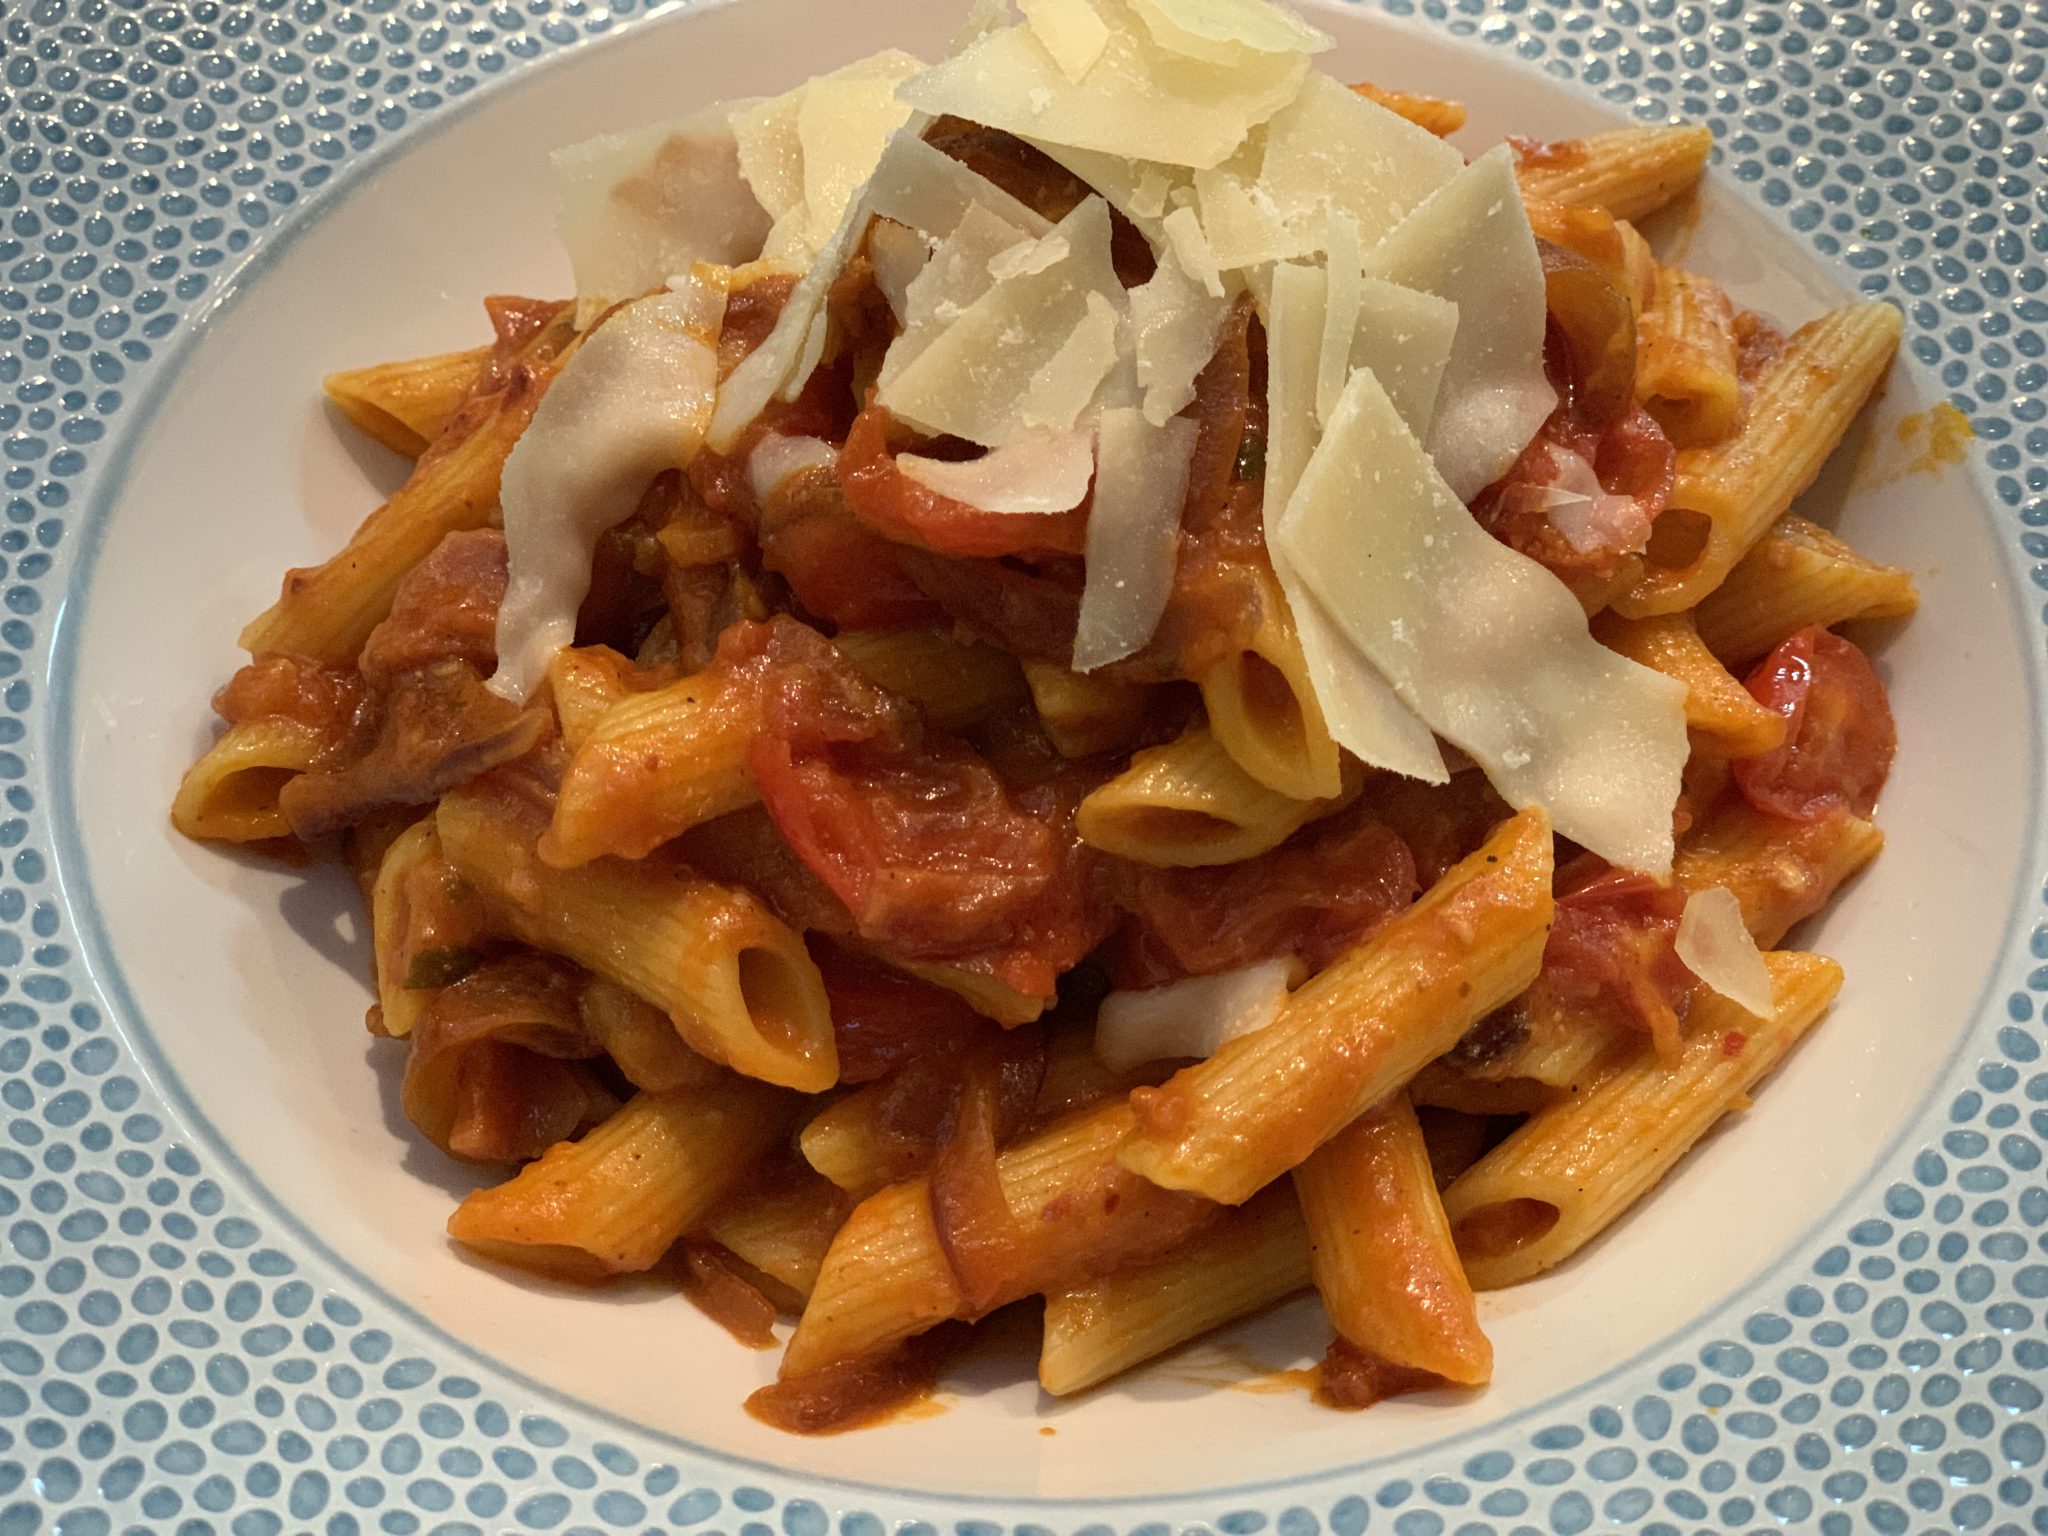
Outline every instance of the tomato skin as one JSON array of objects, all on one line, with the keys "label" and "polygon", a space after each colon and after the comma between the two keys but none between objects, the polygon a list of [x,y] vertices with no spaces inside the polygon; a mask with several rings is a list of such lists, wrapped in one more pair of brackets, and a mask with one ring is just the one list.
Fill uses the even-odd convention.
[{"label": "tomato skin", "polygon": [[1733,763],[1733,776],[1742,794],[1758,811],[1792,820],[1813,822],[1838,805],[1867,818],[1886,782],[1896,750],[1897,735],[1885,688],[1865,654],[1851,642],[1815,626],[1792,634],[1751,671],[1745,683],[1752,696],[1787,720],[1786,738],[1778,748]]},{"label": "tomato skin", "polygon": [[897,547],[851,516],[838,483],[823,469],[790,476],[770,494],[761,512],[757,529],[764,567],[783,576],[797,599],[809,611],[840,626],[865,629],[888,628],[939,622],[945,612],[910,581],[897,557]]},{"label": "tomato skin", "polygon": [[965,1002],[950,992],[814,936],[809,947],[824,981],[830,1003],[843,1083],[869,1083],[932,1053],[950,1053],[989,1026]]},{"label": "tomato skin", "polygon": [[1584,1016],[1589,1010],[1651,1035],[1661,1050],[1677,1048],[1679,1026],[1692,986],[1692,975],[1675,954],[1675,937],[1685,898],[1675,886],[1661,886],[1642,873],[1609,867],[1589,854],[1561,872],[1553,925],[1545,946],[1540,974],[1527,999],[1534,1011]]},{"label": "tomato skin", "polygon": [[1057,513],[993,513],[950,499],[909,478],[897,470],[892,436],[900,431],[887,408],[871,404],[857,416],[839,454],[838,472],[848,508],[859,521],[885,538],[952,556],[993,557],[1038,553],[1081,554],[1085,548],[1089,499],[1070,511]]}]

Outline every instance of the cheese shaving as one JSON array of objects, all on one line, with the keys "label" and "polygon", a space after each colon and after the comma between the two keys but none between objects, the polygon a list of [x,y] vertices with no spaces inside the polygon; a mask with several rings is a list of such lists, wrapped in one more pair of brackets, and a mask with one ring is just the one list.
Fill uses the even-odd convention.
[{"label": "cheese shaving", "polygon": [[828,443],[815,437],[766,433],[748,456],[747,469],[750,489],[757,505],[764,505],[777,487],[791,476],[809,470],[832,467],[837,464],[838,450]]},{"label": "cheese shaving", "polygon": [[1022,234],[1041,236],[1052,228],[1051,222],[998,186],[913,134],[901,133],[891,144],[869,178],[865,194],[865,205],[876,215],[915,228],[936,241],[953,231],[970,208],[979,205]]},{"label": "cheese shaving", "polygon": [[1211,296],[1221,298],[1225,291],[1216,261],[1210,249],[1197,215],[1192,207],[1180,206],[1163,216],[1162,227],[1171,250],[1181,267],[1200,282]]},{"label": "cheese shaving", "polygon": [[1019,7],[1030,29],[1070,83],[1080,83],[1108,46],[1110,31],[1088,0],[1019,0]]},{"label": "cheese shaving", "polygon": [[1368,250],[1465,166],[1458,150],[1323,74],[1311,74],[1293,101],[1275,114],[1265,132],[1265,148],[1257,185],[1297,235],[1319,235],[1327,209],[1340,209],[1357,222],[1362,244]]},{"label": "cheese shaving", "polygon": [[1218,294],[1210,294],[1169,251],[1162,254],[1152,278],[1130,293],[1130,327],[1135,355],[1136,381],[1143,393],[1143,414],[1154,425],[1161,424],[1193,402],[1196,378],[1212,357],[1229,304]]},{"label": "cheese shaving", "polygon": [[717,385],[716,342],[725,304],[722,287],[688,278],[676,289],[628,303],[588,336],[560,370],[504,464],[500,492],[509,562],[509,582],[497,616],[496,642],[499,664],[488,686],[513,703],[523,703],[541,680],[552,656],[573,639],[577,612],[588,589],[597,538],[632,513],[654,476],[688,464],[701,444]]},{"label": "cheese shaving", "polygon": [[555,151],[549,162],[558,205],[557,229],[575,276],[579,326],[586,327],[609,306],[645,294],[700,261],[733,266],[759,256],[772,221],[741,173],[738,146],[724,107],[624,133],[595,138]]},{"label": "cheese shaving", "polygon": [[1315,399],[1315,418],[1318,425],[1326,425],[1351,370],[1351,355],[1362,303],[1361,242],[1357,221],[1340,209],[1332,209],[1328,216],[1325,266],[1326,276],[1323,323]]},{"label": "cheese shaving", "polygon": [[1501,145],[1478,159],[1414,212],[1366,257],[1367,273],[1450,300],[1475,321],[1460,325],[1441,382],[1428,443],[1440,473],[1460,500],[1468,501],[1508,470],[1554,408],[1557,400],[1544,372],[1543,349],[1547,312],[1541,262],[1515,180],[1511,150]]},{"label": "cheese shaving", "polygon": [[1703,984],[1760,1019],[1769,1018],[1773,1005],[1773,990],[1769,968],[1745,924],[1739,899],[1727,889],[1715,885],[1691,893],[1681,915],[1675,939],[1675,954]]},{"label": "cheese shaving", "polygon": [[1224,64],[1236,63],[1246,54],[1317,54],[1335,46],[1334,39],[1310,25],[1284,7],[1265,0],[1132,0],[1132,8],[1160,48],[1184,57]]},{"label": "cheese shaving", "polygon": [[1321,269],[1288,263],[1274,270],[1268,310],[1268,438],[1264,507],[1269,554],[1296,626],[1312,688],[1333,739],[1367,765],[1434,783],[1448,782],[1449,775],[1434,736],[1334,622],[1296,572],[1274,530],[1317,442],[1314,413],[1327,276]]},{"label": "cheese shaving", "polygon": [[1153,1061],[1207,1059],[1229,1041],[1272,1023],[1289,991],[1290,961],[1279,959],[1213,975],[1192,977],[1155,988],[1113,992],[1103,999],[1098,1011],[1093,1048],[1098,1059],[1113,1071],[1123,1072]]},{"label": "cheese shaving", "polygon": [[1093,443],[1085,431],[1027,437],[968,461],[945,461],[908,453],[896,455],[896,467],[906,477],[947,498],[991,513],[1059,513],[1076,507],[1086,498],[1094,470]]},{"label": "cheese shaving", "polygon": [[1122,406],[1103,410],[1098,425],[1098,472],[1087,532],[1086,573],[1072,660],[1073,671],[1087,672],[1135,653],[1152,637],[1171,591],[1178,551],[1180,519],[1196,437],[1196,424],[1180,416],[1155,426],[1138,410]]},{"label": "cheese shaving", "polygon": [[1101,293],[1091,292],[1086,295],[1086,313],[1052,357],[1034,373],[1021,402],[1019,416],[1025,429],[1063,431],[1086,419],[1089,403],[1117,361],[1121,322],[1114,306]]},{"label": "cheese shaving", "polygon": [[876,282],[899,326],[907,322],[910,287],[922,272],[933,254],[933,246],[922,232],[892,219],[876,218],[867,234],[867,253],[875,274]]},{"label": "cheese shaving", "polygon": [[1247,53],[1243,60],[1221,65],[1164,53],[1119,0],[1101,0],[1100,12],[1111,30],[1103,52],[1081,81],[1071,81],[1029,27],[988,33],[963,51],[906,82],[900,94],[907,103],[933,115],[952,114],[1032,139],[1169,165],[1211,166],[1230,156],[1250,130],[1292,99],[1308,72],[1307,58],[1297,53]]},{"label": "cheese shaving", "polygon": [[1075,387],[1066,399],[1050,399],[1039,378],[1078,328],[1089,321],[1091,293],[1120,308],[1123,292],[1111,263],[1109,210],[1099,197],[1084,200],[1043,240],[1060,244],[1055,260],[1020,263],[1036,269],[999,279],[930,335],[909,362],[898,365],[886,358],[876,398],[899,418],[929,435],[951,435],[995,448],[1036,427],[1059,430],[1072,425],[1089,403],[1099,379],[1074,378]]},{"label": "cheese shaving", "polygon": [[1617,656],[1591,638],[1582,607],[1556,576],[1484,533],[1447,485],[1376,379],[1358,370],[1279,520],[1277,547],[1346,635],[1432,729],[1469,753],[1511,805],[1546,807],[1558,832],[1619,865],[1663,876],[1672,862],[1672,812],[1688,753],[1683,684]]}]

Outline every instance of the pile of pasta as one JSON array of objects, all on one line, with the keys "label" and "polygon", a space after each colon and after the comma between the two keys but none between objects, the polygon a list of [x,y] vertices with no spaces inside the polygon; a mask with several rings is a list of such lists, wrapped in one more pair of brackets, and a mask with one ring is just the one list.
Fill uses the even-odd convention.
[{"label": "pile of pasta", "polygon": [[[903,320],[901,222],[855,220],[802,373],[725,440],[676,448],[675,402],[719,400],[796,304],[820,225],[800,199],[676,283],[592,304],[492,298],[488,345],[331,376],[328,397],[414,469],[335,558],[299,571],[241,637],[252,658],[216,697],[225,729],[184,778],[173,819],[189,837],[343,856],[362,888],[375,945],[373,1031],[406,1055],[403,1108],[451,1156],[516,1170],[461,1201],[448,1233],[484,1257],[582,1282],[659,1269],[750,1345],[794,1315],[778,1380],[750,1401],[772,1423],[809,1432],[861,1422],[929,1383],[968,1323],[1015,1304],[1043,1309],[1039,1383],[1070,1395],[1313,1286],[1331,1323],[1318,1393],[1338,1406],[1490,1377],[1476,1294],[1556,1267],[1609,1227],[1796,1046],[1837,993],[1839,967],[1779,943],[1879,850],[1871,814],[1895,748],[1883,684],[1841,625],[1909,614],[1914,584],[1790,511],[1880,379],[1899,334],[1894,310],[1852,304],[1784,334],[1703,277],[1659,262],[1632,224],[1688,192],[1710,149],[1704,131],[1676,125],[1514,145],[1512,172],[1544,272],[1546,402],[1534,438],[1458,511],[1585,615],[1594,640],[1682,700],[1683,742],[1668,872],[1602,858],[1448,741],[1440,783],[1367,762],[1333,735],[1298,613],[1266,541],[1281,421],[1274,319],[1297,276],[1341,276],[1331,253],[1223,282],[1184,400],[1153,423],[1180,461],[1116,463],[1103,425],[1064,504],[1041,499],[1071,469],[1056,438],[1002,448],[918,430],[879,403]],[[1111,477],[1172,475],[1167,586],[1151,627],[1110,661],[1073,665]],[[941,115],[904,129],[1050,228],[1091,204],[1098,187],[1018,132]],[[606,461],[609,502],[518,444],[555,431],[641,435],[656,456]],[[1189,246],[1115,209],[1116,281],[1133,291]],[[1357,100],[1438,136],[1463,126],[1456,102],[1360,85]],[[669,390],[592,392],[608,333]],[[1327,431],[1371,406],[1341,372]],[[1157,47],[1239,47],[1157,27]],[[1091,36],[1065,7],[1045,46]]]}]

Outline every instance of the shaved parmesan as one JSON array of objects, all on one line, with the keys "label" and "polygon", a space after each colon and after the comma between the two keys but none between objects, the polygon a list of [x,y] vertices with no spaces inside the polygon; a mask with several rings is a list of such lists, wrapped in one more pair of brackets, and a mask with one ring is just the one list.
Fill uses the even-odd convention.
[{"label": "shaved parmesan", "polygon": [[1243,269],[1308,255],[1317,247],[1316,221],[1303,217],[1297,226],[1289,224],[1269,192],[1255,180],[1223,167],[1195,172],[1194,181],[1201,222],[1215,260],[1223,270]]},{"label": "shaved parmesan", "polygon": [[932,332],[906,364],[885,359],[876,399],[902,420],[930,435],[953,435],[993,448],[1035,427],[1059,429],[1072,425],[1092,397],[1099,375],[1065,399],[1053,400],[1039,381],[1079,327],[1091,322],[1091,293],[1117,307],[1124,295],[1111,263],[1109,210],[1101,199],[1090,197],[1077,206],[1043,241],[1058,242],[1058,253],[1051,262],[1018,262],[1016,275],[997,279],[980,296]]},{"label": "shaved parmesan", "polygon": [[987,34],[956,56],[907,81],[901,97],[928,114],[952,114],[1031,139],[1171,165],[1213,166],[1232,154],[1252,127],[1292,100],[1308,71],[1307,59],[1298,53],[1247,53],[1241,62],[1216,64],[1164,53],[1118,0],[1101,0],[1110,33],[1101,56],[1079,82],[1071,80],[1030,28],[1012,28]]},{"label": "shaved parmesan", "polygon": [[1366,764],[1436,784],[1450,778],[1433,734],[1339,629],[1295,571],[1275,533],[1275,526],[1310,458],[1316,439],[1314,413],[1327,276],[1319,269],[1289,263],[1274,270],[1268,320],[1268,441],[1265,490],[1265,517],[1269,552],[1296,627],[1312,687],[1333,739]]},{"label": "shaved parmesan", "polygon": [[1213,356],[1228,303],[1205,290],[1169,251],[1163,254],[1151,279],[1130,293],[1130,324],[1135,354],[1136,382],[1143,392],[1143,414],[1155,426],[1176,415],[1194,399],[1196,378]]},{"label": "shaved parmesan", "polygon": [[1765,960],[1744,922],[1739,899],[1727,889],[1716,886],[1694,891],[1683,909],[1675,939],[1675,953],[1703,984],[1759,1018],[1769,1018],[1773,1003],[1772,981]]},{"label": "shaved parmesan", "polygon": [[1117,362],[1120,319],[1113,305],[1100,292],[1086,294],[1086,314],[1058,350],[1031,378],[1019,411],[1025,428],[1064,431],[1083,419],[1102,382]]},{"label": "shaved parmesan", "polygon": [[687,465],[701,444],[717,384],[716,341],[725,303],[721,288],[691,279],[678,289],[633,301],[588,336],[561,369],[504,464],[500,493],[510,570],[495,629],[499,664],[488,686],[512,702],[523,703],[541,679],[553,654],[573,640],[577,612],[587,592],[597,538],[630,515],[656,474]]},{"label": "shaved parmesan", "polygon": [[1098,470],[1087,535],[1085,580],[1072,659],[1073,670],[1084,673],[1134,653],[1152,637],[1170,595],[1178,553],[1180,519],[1196,437],[1195,423],[1179,416],[1156,426],[1129,406],[1103,410],[1098,426]]},{"label": "shaved parmesan", "polygon": [[1323,324],[1315,399],[1315,419],[1319,426],[1327,423],[1350,372],[1352,348],[1362,303],[1361,242],[1357,221],[1341,210],[1332,209],[1328,217],[1325,266],[1326,276]]},{"label": "shaved parmesan", "polygon": [[1334,40],[1285,8],[1265,0],[1132,0],[1132,7],[1156,43],[1165,50],[1185,57],[1225,64],[1235,63],[1247,52],[1261,54],[1316,54],[1334,47]]},{"label": "shaved parmesan", "polygon": [[1431,728],[1469,753],[1510,804],[1545,806],[1558,832],[1619,865],[1662,875],[1671,867],[1673,809],[1688,751],[1683,684],[1621,658],[1590,637],[1581,605],[1554,575],[1486,534],[1454,495],[1372,374],[1356,371],[1279,521],[1277,545],[1345,634]]},{"label": "shaved parmesan", "polygon": [[1370,368],[1411,430],[1426,441],[1460,322],[1459,306],[1439,297],[1367,277],[1361,279],[1359,312],[1349,357],[1350,368]]},{"label": "shaved parmesan", "polygon": [[1088,0],[1019,0],[1019,6],[1031,30],[1070,82],[1079,83],[1106,50],[1111,32]]},{"label": "shaved parmesan", "polygon": [[1458,150],[1323,74],[1311,74],[1293,101],[1274,115],[1266,131],[1264,156],[1257,184],[1297,234],[1318,231],[1325,209],[1340,209],[1356,220],[1364,247],[1370,249],[1427,198],[1459,174],[1465,164]]},{"label": "shaved parmesan", "polygon": [[1150,989],[1112,992],[1098,1009],[1094,1047],[1098,1060],[1119,1073],[1153,1061],[1209,1058],[1227,1042],[1272,1023],[1289,991],[1290,961],[1279,959],[1240,969],[1186,979]]},{"label": "shaved parmesan", "polygon": [[1419,207],[1366,258],[1367,273],[1450,300],[1474,322],[1459,327],[1440,387],[1428,442],[1440,473],[1460,500],[1467,501],[1506,472],[1554,408],[1557,400],[1544,372],[1543,347],[1547,312],[1541,262],[1515,180],[1511,150],[1502,145],[1484,155]]},{"label": "shaved parmesan", "polygon": [[970,206],[943,240],[905,294],[905,328],[886,352],[877,378],[885,391],[942,331],[996,284],[995,262],[1026,238],[1021,230],[980,204]]},{"label": "shaved parmesan", "polygon": [[1579,453],[1553,443],[1543,443],[1538,451],[1553,477],[1545,484],[1515,484],[1503,496],[1503,504],[1509,511],[1540,512],[1577,553],[1601,551],[1639,553],[1648,543],[1652,522],[1636,498],[1609,493],[1600,482],[1592,465]]},{"label": "shaved parmesan", "polygon": [[903,475],[943,496],[990,513],[1056,513],[1071,510],[1085,499],[1095,470],[1092,438],[1082,431],[1025,438],[968,461],[946,461],[907,453],[896,456],[896,467]]},{"label": "shaved parmesan", "polygon": [[1221,298],[1225,291],[1217,264],[1193,208],[1182,206],[1164,215],[1162,226],[1170,248],[1181,267],[1200,282],[1211,296]]},{"label": "shaved parmesan", "polygon": [[923,270],[933,254],[933,247],[923,233],[905,224],[878,217],[868,231],[867,250],[877,284],[899,326],[907,321],[909,288]]},{"label": "shaved parmesan", "polygon": [[1035,237],[1051,230],[1051,222],[1004,190],[913,134],[898,134],[868,179],[865,202],[874,214],[917,229],[935,240],[952,232],[972,206],[979,205],[1016,230]]},{"label": "shaved parmesan", "polygon": [[772,493],[786,479],[803,471],[836,466],[838,450],[820,438],[769,433],[761,438],[748,457],[747,468],[750,489],[757,504],[765,504]]},{"label": "shaved parmesan", "polygon": [[549,157],[558,204],[558,233],[571,262],[578,298],[578,325],[586,327],[608,306],[646,293],[701,261],[733,266],[760,255],[771,219],[742,175],[738,147],[724,107],[566,147]]},{"label": "shaved parmesan", "polygon": [[791,91],[733,112],[732,123],[741,170],[775,223],[766,253],[801,260],[816,254],[829,239],[890,138],[911,113],[895,96],[899,83],[923,66],[914,56],[891,49],[814,78]]}]

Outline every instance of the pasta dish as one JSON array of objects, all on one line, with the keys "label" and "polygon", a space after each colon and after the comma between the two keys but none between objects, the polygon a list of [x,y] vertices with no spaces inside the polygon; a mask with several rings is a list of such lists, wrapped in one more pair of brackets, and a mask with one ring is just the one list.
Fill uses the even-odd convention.
[{"label": "pasta dish", "polygon": [[403,1110],[436,1148],[500,1172],[450,1215],[451,1238],[483,1258],[582,1283],[658,1270],[746,1345],[787,1344],[751,1412],[795,1432],[868,1423],[932,1382],[973,1322],[1011,1306],[1043,1311],[1039,1382],[1070,1395],[1311,1287],[1330,1323],[1316,1395],[1339,1408],[1490,1378],[1480,1293],[1550,1271],[1615,1223],[1792,1050],[1837,994],[1839,966],[1781,942],[1878,852],[1873,813],[1896,747],[1884,685],[1848,627],[1910,614],[1915,585],[1790,510],[1880,383],[1901,333],[1896,309],[1854,302],[1786,329],[1654,252],[1635,224],[1691,192],[1712,148],[1705,129],[1669,124],[1461,152],[1462,105],[1319,71],[1330,38],[1267,0],[984,0],[946,58],[883,51],[790,89],[561,149],[552,163],[572,298],[490,297],[478,347],[332,374],[326,394],[355,427],[413,462],[405,482],[330,560],[288,573],[214,705],[225,727],[179,786],[172,820],[188,837],[346,860],[375,940],[370,1030],[404,1058]]}]

